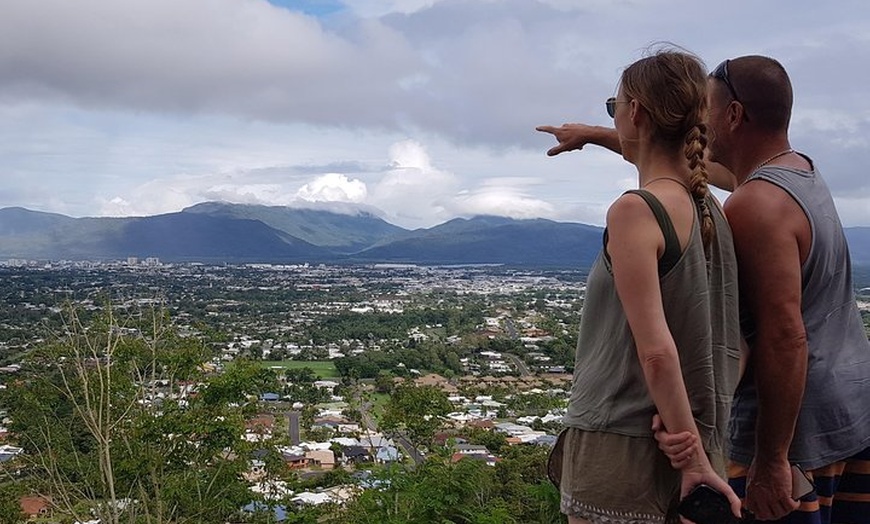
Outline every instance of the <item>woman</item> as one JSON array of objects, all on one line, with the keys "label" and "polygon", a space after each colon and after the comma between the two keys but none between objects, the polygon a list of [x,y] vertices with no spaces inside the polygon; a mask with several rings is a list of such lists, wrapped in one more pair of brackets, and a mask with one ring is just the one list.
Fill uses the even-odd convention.
[{"label": "woman", "polygon": [[[705,483],[726,495],[736,516],[741,503],[721,477],[722,459],[730,397],[736,381],[739,353],[739,333],[737,318],[736,266],[730,232],[719,205],[709,193],[704,158],[707,73],[698,58],[680,51],[663,51],[633,63],[623,72],[617,96],[607,101],[607,111],[614,119],[620,143],[612,146],[637,168],[640,189],[621,195],[608,210],[603,250],[589,275],[575,363],[574,380],[565,425],[550,460],[551,478],[560,486],[562,510],[572,523],[657,523],[677,521],[676,504],[695,485]],[[654,441],[651,421],[656,414],[670,433],[690,432],[706,451],[675,462],[681,469],[676,471]]]}]

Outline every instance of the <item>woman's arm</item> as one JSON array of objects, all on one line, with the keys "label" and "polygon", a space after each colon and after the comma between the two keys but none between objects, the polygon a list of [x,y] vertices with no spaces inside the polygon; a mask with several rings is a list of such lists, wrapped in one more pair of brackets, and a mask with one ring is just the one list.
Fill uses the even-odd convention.
[{"label": "woman's arm", "polygon": [[665,318],[658,275],[658,255],[663,249],[664,240],[661,231],[648,206],[640,197],[633,195],[623,195],[609,210],[607,220],[609,235],[608,251],[611,259],[616,288],[636,344],[638,356],[651,396],[666,427],[672,432],[689,431],[694,434],[698,434],[683,381],[676,347]]},{"label": "woman's arm", "polygon": [[[664,240],[657,222],[646,203],[638,196],[629,194],[619,198],[608,211],[607,222],[609,237],[607,249],[611,259],[615,285],[635,342],[638,356],[651,397],[666,428],[673,433],[690,432],[700,443],[700,436],[692,414],[690,404],[682,376],[677,349],[665,318],[658,275],[658,255],[664,248]],[[727,495],[735,515],[740,515],[740,501],[724,481],[715,473],[705,453],[694,453],[683,468],[682,496],[698,483],[705,483]]]},{"label": "woman's arm", "polygon": [[614,128],[595,126],[577,123],[572,123],[559,126],[538,126],[535,130],[552,134],[559,143],[548,151],[547,156],[554,156],[566,151],[579,150],[588,144],[598,145],[621,154],[621,147],[618,135]]},{"label": "woman's arm", "polygon": [[[587,144],[597,145],[608,149],[616,153],[622,154],[618,134],[614,128],[594,126],[578,123],[567,123],[560,126],[541,125],[535,128],[538,131],[552,134],[559,143],[547,151],[547,156],[555,156],[566,151],[580,150]],[[736,188],[736,180],[733,174],[722,164],[707,161],[706,165],[708,173],[708,182],[715,187],[730,192]],[[705,158],[709,158],[709,153],[705,152]]]}]

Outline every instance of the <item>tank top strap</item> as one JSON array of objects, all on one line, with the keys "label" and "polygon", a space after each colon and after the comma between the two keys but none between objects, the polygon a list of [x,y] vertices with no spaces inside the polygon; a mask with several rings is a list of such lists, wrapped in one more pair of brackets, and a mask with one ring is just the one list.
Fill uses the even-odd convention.
[{"label": "tank top strap", "polygon": [[[682,255],[680,243],[671,219],[663,205],[653,194],[646,190],[640,189],[626,191],[625,194],[635,194],[643,198],[652,211],[663,234],[665,242],[665,250],[658,262],[658,273],[660,277],[668,273],[676,264]],[[605,254],[607,258],[609,267],[609,255],[606,250],[607,234],[605,230]]]}]

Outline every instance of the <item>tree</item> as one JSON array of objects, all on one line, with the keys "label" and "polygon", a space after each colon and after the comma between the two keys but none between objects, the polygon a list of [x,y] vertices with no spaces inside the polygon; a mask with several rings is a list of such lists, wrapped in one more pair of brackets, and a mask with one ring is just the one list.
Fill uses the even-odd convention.
[{"label": "tree", "polygon": [[178,337],[165,314],[159,310],[119,319],[110,307],[91,322],[83,322],[74,308],[65,312],[63,330],[54,333],[30,356],[20,380],[9,386],[7,407],[25,455],[28,488],[51,499],[55,516],[82,521],[97,519],[106,524],[140,521],[153,523],[216,522],[230,519],[252,498],[240,474],[247,469],[250,450],[241,438],[244,427],[245,398],[269,381],[250,366],[236,366],[216,378],[205,375],[203,364],[208,354],[197,340]]},{"label": "tree", "polygon": [[502,460],[496,464],[495,471],[498,479],[497,483],[501,488],[501,496],[510,503],[511,510],[518,522],[565,522],[566,518],[559,511],[560,496],[558,490],[546,478],[546,466],[550,448],[534,445],[509,446]]},{"label": "tree", "polygon": [[411,441],[417,447],[431,443],[436,431],[441,428],[444,418],[451,410],[452,406],[446,394],[439,389],[432,386],[417,386],[410,382],[406,382],[396,386],[385,407],[384,413],[379,425],[385,431],[404,433]]},{"label": "tree", "polygon": [[311,384],[320,378],[311,367],[306,366],[299,368],[289,368],[284,371],[285,377],[286,380],[295,384]]},{"label": "tree", "polygon": [[379,393],[389,393],[392,391],[394,384],[394,376],[392,373],[385,371],[381,371],[375,379],[375,391]]},{"label": "tree", "polygon": [[466,524],[510,524],[515,523],[538,524],[565,523],[567,518],[559,513],[559,492],[544,476],[547,449],[537,446],[516,446],[506,459],[493,468],[482,461],[466,458],[454,463],[447,461],[429,460],[412,469],[394,465],[374,473],[371,482],[380,488],[366,490],[348,504],[345,509],[326,522],[358,524],[420,524],[432,522]]},{"label": "tree", "polygon": [[19,486],[10,482],[0,484],[0,524],[18,524],[26,521],[26,515],[21,511],[20,502],[21,490]]},{"label": "tree", "polygon": [[[380,480],[383,489],[367,490],[349,504],[345,511],[334,522],[358,524],[386,524],[444,522],[470,523],[477,521],[476,516],[490,511],[497,503],[492,496],[495,489],[493,476],[484,463],[472,460],[463,460],[456,464],[434,461],[428,461],[413,470],[396,468],[385,470],[385,475]],[[499,521],[507,524],[517,522],[511,518]]]},{"label": "tree", "polygon": [[468,441],[472,444],[481,445],[485,446],[491,453],[498,454],[503,448],[507,446],[507,438],[504,433],[482,429],[483,428],[470,428],[467,432]]}]

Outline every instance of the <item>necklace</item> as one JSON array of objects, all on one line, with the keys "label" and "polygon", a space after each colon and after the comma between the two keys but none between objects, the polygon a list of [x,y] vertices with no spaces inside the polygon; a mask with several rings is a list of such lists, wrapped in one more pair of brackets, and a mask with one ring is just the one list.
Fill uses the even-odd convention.
[{"label": "necklace", "polygon": [[776,159],[785,155],[796,152],[793,148],[789,148],[774,155],[769,158],[758,165],[753,171],[754,173],[771,162]]},{"label": "necklace", "polygon": [[655,182],[662,180],[668,180],[678,184],[682,186],[687,189],[689,189],[687,185],[682,181],[678,179],[670,177],[665,176],[656,178],[650,180],[640,187],[644,188]]}]

